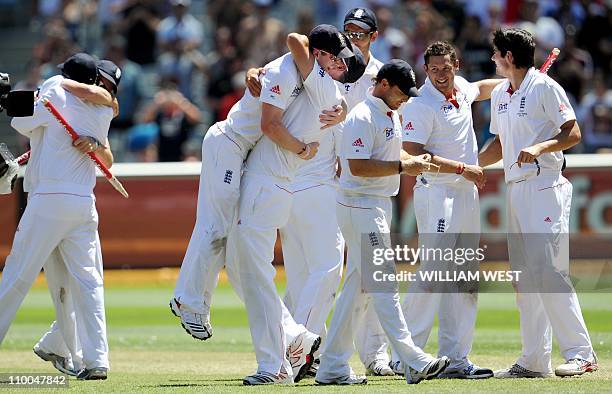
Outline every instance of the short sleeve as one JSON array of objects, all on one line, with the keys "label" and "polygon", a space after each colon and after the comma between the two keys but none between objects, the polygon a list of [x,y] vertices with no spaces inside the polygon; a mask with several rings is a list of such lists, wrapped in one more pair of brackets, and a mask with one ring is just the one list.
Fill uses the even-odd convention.
[{"label": "short sleeve", "polygon": [[278,68],[272,68],[270,69],[266,69],[266,73],[262,76],[261,81],[262,88],[260,96],[260,102],[269,104],[284,110],[288,107],[292,93],[297,81],[296,71],[292,72],[283,72]]},{"label": "short sleeve", "polygon": [[373,140],[373,127],[372,123],[361,117],[350,117],[346,122],[343,128],[342,134],[341,153],[341,157],[345,159],[368,159],[372,156]]},{"label": "short sleeve", "polygon": [[428,142],[433,130],[434,122],[434,117],[432,111],[424,104],[413,99],[412,101],[402,106],[401,112],[403,124],[402,137],[402,142],[413,142],[425,145]]},{"label": "short sleeve", "polygon": [[464,91],[466,95],[466,97],[469,103],[472,104],[480,94],[480,89],[479,89],[477,84],[465,81],[465,85]]},{"label": "short sleeve", "polygon": [[304,87],[313,104],[322,110],[331,110],[335,105],[339,105],[343,97],[341,92],[337,84],[325,70],[324,70],[315,62],[312,70],[308,76],[304,81]]},{"label": "short sleeve", "polygon": [[576,116],[574,111],[565,92],[561,86],[553,80],[550,80],[546,85],[542,85],[542,90],[540,94],[541,103],[548,119],[558,128],[566,122],[570,120],[575,120]]}]

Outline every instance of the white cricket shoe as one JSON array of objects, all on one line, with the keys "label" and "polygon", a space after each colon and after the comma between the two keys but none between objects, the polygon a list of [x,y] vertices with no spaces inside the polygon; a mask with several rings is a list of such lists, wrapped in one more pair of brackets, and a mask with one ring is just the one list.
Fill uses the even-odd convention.
[{"label": "white cricket shoe", "polygon": [[182,327],[184,328],[186,332],[196,339],[203,340],[209,339],[213,335],[212,327],[210,323],[210,313],[202,314],[189,311],[185,308],[181,308],[181,304],[176,298],[172,298],[169,304],[171,310],[174,315],[180,318]]},{"label": "white cricket shoe", "polygon": [[440,358],[435,359],[426,365],[422,371],[418,371],[408,366],[405,370],[405,374],[406,380],[408,384],[418,384],[423,380],[427,380],[432,379],[436,377],[442,372],[443,372],[450,363],[449,357],[444,356]]},{"label": "white cricket shoe", "polygon": [[391,367],[389,366],[390,362],[383,360],[378,359],[371,362],[367,367],[366,371],[366,375],[371,376],[394,376],[395,374]]},{"label": "white cricket shoe", "polygon": [[562,377],[573,376],[577,376],[582,375],[587,372],[595,372],[598,368],[597,359],[594,354],[592,361],[590,361],[578,358],[574,358],[569,360],[565,363],[559,366],[555,370],[555,375]]},{"label": "white cricket shoe", "polygon": [[494,377],[503,379],[508,378],[545,378],[550,377],[550,374],[546,373],[532,371],[525,368],[517,364],[515,364],[510,367],[506,369],[499,370],[494,372]]},{"label": "white cricket shoe", "polygon": [[390,361],[389,364],[389,366],[396,376],[397,375],[404,376],[405,370],[405,369],[402,362],[400,361]]},{"label": "white cricket shoe", "polygon": [[104,367],[96,367],[89,369],[83,369],[78,373],[77,378],[79,380],[106,380],[107,378],[108,369]]},{"label": "white cricket shoe", "polygon": [[72,376],[77,376],[78,372],[72,369],[71,363],[68,358],[51,353],[47,352],[40,348],[38,344],[33,348],[33,352],[40,358],[45,361],[51,362],[56,369],[62,373]]},{"label": "white cricket shoe", "polygon": [[480,367],[472,363],[470,363],[467,367],[461,368],[448,368],[442,373],[437,378],[456,379],[484,379],[493,377],[495,375],[491,369]]},{"label": "white cricket shoe", "polygon": [[322,380],[324,379],[315,378],[315,382],[320,385],[356,385],[367,384],[367,379],[365,376],[361,376],[353,374],[349,375],[335,378],[328,379]]},{"label": "white cricket shoe", "polygon": [[270,372],[261,371],[243,378],[243,385],[263,385],[280,384],[291,385],[294,383],[292,378],[284,371],[282,371],[278,374],[268,373]]},{"label": "white cricket shoe", "polygon": [[322,340],[319,336],[308,331],[305,332],[296,337],[289,345],[286,353],[293,370],[293,381],[296,383],[303,379],[308,371],[309,371],[314,361],[314,354],[318,349]]}]

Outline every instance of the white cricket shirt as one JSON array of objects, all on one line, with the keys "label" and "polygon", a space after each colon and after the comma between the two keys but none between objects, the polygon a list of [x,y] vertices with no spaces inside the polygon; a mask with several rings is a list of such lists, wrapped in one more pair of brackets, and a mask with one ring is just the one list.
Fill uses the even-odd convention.
[{"label": "white cricket shirt", "polygon": [[[29,191],[43,193],[70,193],[82,195],[91,195],[96,182],[95,165],[88,156],[80,152],[72,146],[72,139],[61,125],[47,110],[38,99],[35,104],[34,113],[32,117],[13,118],[11,125],[22,134],[35,137],[32,149],[33,165],[26,170],[26,178],[25,183]],[[61,86],[63,76],[56,76],[49,79],[43,84],[39,93],[39,98],[47,98],[77,133],[82,136],[91,136],[102,142],[106,141],[109,127],[113,116],[112,108],[104,106],[89,104],[66,91]]]},{"label": "white cricket shirt", "polygon": [[[528,178],[537,174],[537,165],[523,163],[521,169],[515,163],[521,150],[525,148],[552,138],[560,132],[560,126],[570,120],[576,119],[574,111],[563,88],[553,79],[534,68],[530,68],[520,86],[515,92],[511,90],[509,81],[501,83],[494,88],[491,98],[491,133],[498,134],[501,142],[505,176],[505,182],[514,182]],[[550,153],[544,153],[537,159],[542,172],[560,172],[563,161],[563,153],[559,151]]]},{"label": "white cricket shirt", "polygon": [[342,171],[340,181],[340,187],[345,194],[384,197],[389,197],[397,194],[400,186],[400,174],[381,177],[360,177],[352,175],[347,159],[373,159],[385,161],[399,161],[402,144],[402,129],[398,112],[390,109],[383,100],[368,94],[366,100],[357,105],[348,115],[343,130],[341,150],[341,159]]},{"label": "white cricket shirt", "polygon": [[[403,141],[415,142],[424,145],[424,149],[438,156],[472,165],[478,164],[478,149],[476,137],[474,132],[471,105],[479,94],[478,87],[459,76],[455,76],[455,102],[451,102],[438,90],[434,86],[428,78],[419,90],[421,96],[413,98],[400,108],[403,122]],[[462,182],[469,182],[460,175],[449,173],[423,173],[423,177],[430,183],[442,183],[446,184]]]},{"label": "white cricket shirt", "polygon": [[[292,56],[288,53],[278,58],[264,66],[266,73],[260,78],[262,83],[266,85],[266,90],[262,86],[261,96],[266,96],[266,101],[281,108],[286,108],[292,103],[302,90],[302,80],[295,71],[295,66]],[[260,98],[252,96],[247,88],[242,98],[230,109],[225,124],[238,138],[239,145],[246,151],[252,149],[262,136],[261,127],[261,105]]]},{"label": "white cricket shirt", "polygon": [[[342,97],[340,91],[331,77],[316,63],[308,77],[304,80],[303,85],[306,94],[301,94],[296,90],[290,94],[297,96],[291,101],[285,100],[281,97],[283,91],[279,80],[285,78],[300,78],[299,73],[292,61],[290,65],[282,63],[276,68],[268,70],[262,80],[262,92],[259,100],[284,110],[283,117],[283,124],[293,136],[305,143],[320,141],[325,134],[330,134],[329,130],[320,130],[322,125],[319,120],[319,115],[323,109],[330,110],[341,103]],[[270,175],[288,181],[293,181],[299,168],[308,162],[300,158],[293,152],[281,148],[268,138],[264,136],[253,149],[247,160],[246,170],[265,175]],[[331,155],[327,155],[330,163],[333,159]]]}]

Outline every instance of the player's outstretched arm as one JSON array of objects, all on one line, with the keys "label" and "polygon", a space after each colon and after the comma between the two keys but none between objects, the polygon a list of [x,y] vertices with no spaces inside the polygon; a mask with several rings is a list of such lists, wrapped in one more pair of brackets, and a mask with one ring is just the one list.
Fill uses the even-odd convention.
[{"label": "player's outstretched arm", "polygon": [[245,84],[250,93],[254,97],[259,97],[261,93],[262,86],[258,76],[265,74],[265,68],[251,68],[246,72],[245,79]]},{"label": "player's outstretched arm", "polygon": [[113,108],[115,118],[119,112],[117,99],[111,95],[112,94],[102,87],[81,83],[67,78],[62,81],[62,87],[72,94],[82,99],[94,104],[107,106]]},{"label": "player's outstretched arm", "polygon": [[313,68],[315,59],[313,53],[310,51],[308,37],[297,33],[290,33],[287,37],[287,45],[291,53],[295,63],[303,79],[307,78]]},{"label": "player's outstretched arm", "polygon": [[484,145],[479,154],[478,159],[479,165],[483,168],[496,163],[502,159],[502,149],[501,142],[498,135],[495,138],[490,140]]},{"label": "player's outstretched arm", "polygon": [[506,79],[486,79],[479,81],[475,82],[475,83],[479,90],[479,94],[474,101],[481,101],[490,99],[492,91],[497,85]]}]

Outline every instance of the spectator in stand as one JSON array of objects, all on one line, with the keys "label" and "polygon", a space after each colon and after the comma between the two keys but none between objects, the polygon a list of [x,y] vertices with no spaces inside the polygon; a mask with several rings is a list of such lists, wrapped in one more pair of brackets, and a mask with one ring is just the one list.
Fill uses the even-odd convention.
[{"label": "spectator in stand", "polygon": [[583,99],[578,110],[578,115],[581,119],[584,145],[587,153],[595,153],[601,150],[612,151],[612,89],[608,88],[602,74],[598,73],[594,80],[594,86],[593,90],[586,94]]},{"label": "spectator in stand", "polygon": [[244,69],[244,65],[242,61],[238,56],[237,51],[231,40],[231,30],[227,27],[221,27],[216,31],[215,40],[215,51],[210,52],[206,57],[208,83],[206,95],[207,99],[207,106],[212,110],[212,119],[221,119],[218,114],[220,98],[232,91],[232,85],[231,80],[233,76],[237,72]]},{"label": "spectator in stand", "polygon": [[126,39],[126,54],[127,58],[136,63],[142,65],[153,65],[156,60],[156,37],[161,14],[160,9],[162,2],[161,0],[127,0],[121,13],[123,18],[120,23],[119,30]]},{"label": "spectator in stand", "polygon": [[155,96],[153,102],[143,111],[142,120],[143,123],[155,122],[159,127],[158,150],[159,161],[165,162],[172,161],[183,161],[183,145],[188,139],[193,128],[196,125],[201,121],[201,114],[200,110],[179,92],[176,86],[176,82],[169,79],[164,79],[160,84],[162,88]]},{"label": "spectator in stand", "polygon": [[57,18],[49,21],[43,28],[43,40],[33,48],[33,59],[35,63],[41,64],[41,75],[44,80],[58,73],[57,65],[61,63],[67,58],[79,51],[78,47],[70,38],[69,33],[61,19]]},{"label": "spectator in stand", "polygon": [[202,44],[203,32],[202,24],[192,15],[188,13],[191,0],[171,0],[172,14],[160,22],[157,38],[161,56],[158,61],[158,71],[165,76],[175,76],[178,81],[178,89],[184,96],[190,100],[194,98],[192,93],[194,72],[199,68],[203,68],[204,62],[204,56],[200,53],[199,48]]},{"label": "spectator in stand", "polygon": [[253,10],[249,15],[240,21],[240,28],[236,38],[237,47],[240,55],[244,58],[247,67],[259,67],[280,56],[287,51],[285,40],[287,35],[285,25],[279,20],[268,15],[273,2],[272,0],[252,0]]},{"label": "spectator in stand", "polygon": [[226,119],[229,112],[233,105],[240,100],[240,98],[244,95],[245,85],[245,75],[246,75],[244,71],[240,71],[233,76],[231,81],[232,83],[233,90],[227,94],[222,97],[219,102],[219,108],[217,114],[216,122],[222,121]]}]

